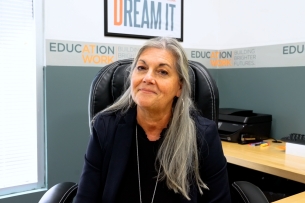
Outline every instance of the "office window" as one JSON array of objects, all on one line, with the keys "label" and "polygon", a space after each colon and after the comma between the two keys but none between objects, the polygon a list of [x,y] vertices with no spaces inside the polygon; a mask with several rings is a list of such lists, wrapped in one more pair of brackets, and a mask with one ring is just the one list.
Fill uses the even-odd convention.
[{"label": "office window", "polygon": [[42,2],[39,0],[0,0],[0,198],[6,195],[14,195],[20,192],[31,191],[43,188],[45,185],[44,153],[43,120],[43,89],[42,85],[43,77],[42,71],[43,63],[43,40],[42,17]]}]

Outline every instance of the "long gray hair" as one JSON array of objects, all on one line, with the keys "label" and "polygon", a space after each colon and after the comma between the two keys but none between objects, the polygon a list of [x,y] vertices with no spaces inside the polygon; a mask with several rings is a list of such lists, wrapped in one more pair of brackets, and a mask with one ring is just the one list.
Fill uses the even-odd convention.
[{"label": "long gray hair", "polygon": [[185,198],[190,199],[189,194],[190,186],[195,181],[201,194],[202,194],[202,188],[207,188],[207,187],[200,178],[199,168],[198,151],[196,137],[196,126],[190,114],[195,108],[191,98],[191,87],[188,73],[189,69],[188,60],[182,47],[176,39],[165,37],[157,37],[149,40],[140,48],[131,66],[129,77],[127,90],[123,94],[115,103],[103,110],[103,112],[111,112],[120,111],[125,112],[131,107],[136,105],[131,96],[130,82],[132,73],[141,54],[148,48],[156,48],[170,51],[176,58],[176,68],[182,84],[182,91],[180,96],[173,105],[173,114],[164,137],[165,137],[162,144],[159,149],[156,160],[162,167],[160,175],[160,180],[166,180],[167,187],[177,193],[181,193]]}]

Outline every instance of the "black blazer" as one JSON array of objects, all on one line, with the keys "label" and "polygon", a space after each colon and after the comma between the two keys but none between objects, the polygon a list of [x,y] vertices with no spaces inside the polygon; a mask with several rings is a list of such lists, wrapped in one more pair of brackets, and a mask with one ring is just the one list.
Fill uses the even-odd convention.
[{"label": "black blazer", "polygon": [[[129,158],[129,153],[136,124],[136,108],[131,108],[126,114],[116,113],[104,113],[99,115],[95,121],[85,157],[85,160],[77,194],[73,203],[115,203],[116,196]],[[189,202],[195,203],[200,202],[211,202],[227,203],[231,202],[230,192],[226,166],[227,162],[224,156],[220,139],[218,135],[217,128],[214,122],[196,115],[195,120],[197,132],[200,162],[200,172],[202,180],[209,188],[209,190],[205,190],[202,196],[196,187],[191,187],[191,201],[187,201],[182,195],[180,203]]]}]

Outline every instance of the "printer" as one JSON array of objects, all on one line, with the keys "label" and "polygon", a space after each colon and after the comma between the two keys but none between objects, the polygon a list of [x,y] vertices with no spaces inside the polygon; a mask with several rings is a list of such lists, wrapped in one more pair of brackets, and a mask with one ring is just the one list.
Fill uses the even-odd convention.
[{"label": "printer", "polygon": [[230,108],[219,108],[218,130],[221,140],[243,144],[251,143],[252,142],[258,142],[270,138],[271,124],[272,120],[272,116],[267,114],[263,114],[255,113],[251,110],[240,109]]}]

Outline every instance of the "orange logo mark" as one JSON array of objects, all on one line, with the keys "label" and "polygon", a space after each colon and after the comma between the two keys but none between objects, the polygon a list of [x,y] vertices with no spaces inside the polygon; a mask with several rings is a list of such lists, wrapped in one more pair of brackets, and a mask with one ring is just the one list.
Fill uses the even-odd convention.
[{"label": "orange logo mark", "polygon": [[227,59],[221,59],[217,60],[210,60],[210,62],[213,67],[224,66],[232,66],[231,60]]},{"label": "orange logo mark", "polygon": [[[123,0],[119,0],[119,10],[118,7],[118,0],[114,0],[114,25],[118,25],[117,26],[121,25],[123,20],[122,16],[123,6]],[[119,11],[119,16],[118,13],[118,9]],[[118,19],[119,17],[119,21]]]},{"label": "orange logo mark", "polygon": [[103,64],[109,64],[113,62],[113,58],[115,57],[111,56],[107,56],[93,55],[92,55],[82,55],[83,61],[85,63]]}]

